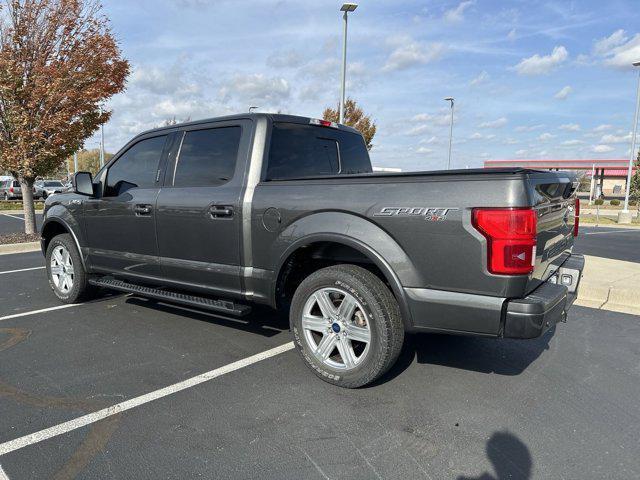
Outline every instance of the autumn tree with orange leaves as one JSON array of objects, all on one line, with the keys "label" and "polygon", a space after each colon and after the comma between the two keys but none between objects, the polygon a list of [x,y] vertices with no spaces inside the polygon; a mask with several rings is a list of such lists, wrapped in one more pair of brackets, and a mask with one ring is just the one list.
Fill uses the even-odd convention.
[{"label": "autumn tree with orange leaves", "polygon": [[[368,151],[373,147],[372,141],[375,135],[377,128],[375,123],[370,116],[366,115],[358,105],[355,100],[349,98],[345,101],[344,120],[343,124],[353,127],[363,135]],[[323,119],[335,122],[339,122],[339,103],[336,109],[326,108],[323,113]]]},{"label": "autumn tree with orange leaves", "polygon": [[36,233],[32,190],[35,179],[53,174],[73,152],[77,151],[99,126],[109,120],[111,112],[98,108],[110,97],[123,90],[130,65],[122,56],[120,49],[111,31],[108,19],[102,14],[100,3],[89,0],[7,0],[0,8],[0,170],[7,170],[20,181],[23,198],[26,233]]}]

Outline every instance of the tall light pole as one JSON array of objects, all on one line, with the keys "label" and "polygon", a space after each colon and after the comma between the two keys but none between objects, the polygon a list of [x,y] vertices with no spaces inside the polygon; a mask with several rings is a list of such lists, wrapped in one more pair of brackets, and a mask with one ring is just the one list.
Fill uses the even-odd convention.
[{"label": "tall light pole", "polygon": [[[625,198],[624,207],[618,216],[618,223],[631,223],[631,216],[628,209],[630,192],[630,186],[634,161],[636,157],[636,143],[638,120],[640,109],[640,73],[639,71],[638,84],[636,97],[636,106],[632,131],[631,148],[627,177]],[[634,67],[640,67],[640,61],[632,63]]]},{"label": "tall light pole", "polygon": [[447,97],[443,100],[450,102],[451,113],[450,124],[450,133],[449,144],[448,161],[448,165],[447,169],[451,168],[452,145],[453,126],[454,116],[454,98],[452,97]]},{"label": "tall light pole", "polygon": [[[104,165],[105,158],[104,151],[104,124],[102,123],[100,127],[101,131],[100,152],[99,159],[100,157],[100,167],[102,168]],[[100,116],[102,116],[102,108],[100,105]]]},{"label": "tall light pole", "polygon": [[345,96],[346,80],[347,35],[348,15],[349,12],[353,12],[359,6],[355,3],[344,3],[340,9],[343,13],[344,26],[343,35],[342,67],[341,82],[341,93],[339,109],[339,123],[343,123],[344,119]]}]

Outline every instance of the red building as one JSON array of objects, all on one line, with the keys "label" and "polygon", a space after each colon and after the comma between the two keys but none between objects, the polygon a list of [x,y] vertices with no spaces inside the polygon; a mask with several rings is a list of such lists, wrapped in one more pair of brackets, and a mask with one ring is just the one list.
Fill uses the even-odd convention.
[{"label": "red building", "polygon": [[623,198],[625,194],[629,160],[621,159],[582,159],[578,160],[491,160],[485,161],[484,168],[518,167],[542,170],[572,170],[584,172],[590,180],[594,173],[595,180],[591,183],[594,189],[593,194],[595,198],[601,194],[608,198]]}]

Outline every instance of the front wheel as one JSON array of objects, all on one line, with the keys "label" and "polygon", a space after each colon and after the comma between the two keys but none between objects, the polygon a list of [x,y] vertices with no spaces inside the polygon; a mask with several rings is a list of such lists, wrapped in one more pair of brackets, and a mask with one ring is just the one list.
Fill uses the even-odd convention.
[{"label": "front wheel", "polygon": [[92,286],[88,284],[88,276],[84,269],[79,252],[71,235],[67,234],[60,234],[53,238],[48,245],[46,253],[46,267],[50,286],[57,297],[65,303],[71,303],[88,298],[94,290]]},{"label": "front wheel", "polygon": [[353,265],[336,265],[316,271],[303,281],[294,294],[290,311],[290,322],[297,348],[306,364],[324,381],[347,388],[356,388],[373,382],[387,371],[397,360],[404,340],[404,330],[398,303],[386,285],[375,275],[363,268]]}]

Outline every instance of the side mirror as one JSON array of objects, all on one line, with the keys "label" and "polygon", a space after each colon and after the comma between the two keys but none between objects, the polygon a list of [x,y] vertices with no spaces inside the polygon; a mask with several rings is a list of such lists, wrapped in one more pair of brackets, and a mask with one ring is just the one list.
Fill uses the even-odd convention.
[{"label": "side mirror", "polygon": [[74,189],[75,193],[88,196],[94,196],[94,191],[92,175],[90,172],[86,172],[77,172],[74,176],[74,183],[75,187]]}]

